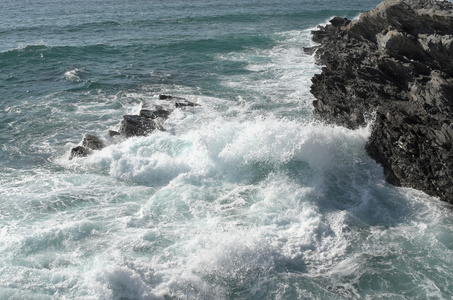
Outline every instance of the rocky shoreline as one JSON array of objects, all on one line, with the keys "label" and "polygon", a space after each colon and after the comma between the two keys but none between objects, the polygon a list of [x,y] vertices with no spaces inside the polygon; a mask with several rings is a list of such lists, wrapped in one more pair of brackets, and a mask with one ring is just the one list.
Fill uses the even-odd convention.
[{"label": "rocky shoreline", "polygon": [[382,165],[387,181],[395,185],[418,189],[453,204],[453,24],[453,3],[430,0],[386,0],[374,9],[361,15],[359,19],[353,21],[336,17],[327,26],[319,26],[317,31],[313,31],[313,39],[319,46],[304,49],[308,53],[314,53],[318,63],[323,64],[322,73],[313,77],[311,91],[316,99],[313,103],[315,116],[320,119],[354,129],[364,125],[373,119],[372,134],[365,147],[368,154]]}]

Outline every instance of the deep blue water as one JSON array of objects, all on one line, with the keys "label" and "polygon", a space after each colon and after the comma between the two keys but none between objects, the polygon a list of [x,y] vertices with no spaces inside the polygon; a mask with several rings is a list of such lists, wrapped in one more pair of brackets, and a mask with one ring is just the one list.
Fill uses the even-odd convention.
[{"label": "deep blue water", "polygon": [[[453,293],[452,278],[453,222],[451,206],[415,190],[394,187],[385,182],[381,168],[363,152],[370,128],[351,130],[316,122],[312,115],[311,77],[322,70],[301,48],[312,45],[310,31],[334,16],[353,18],[377,5],[379,1],[315,1],[297,0],[268,1],[205,0],[185,1],[108,1],[67,0],[0,1],[0,273],[0,299],[452,299]],[[137,113],[143,105],[170,105],[158,99],[158,94],[178,95],[201,105],[193,108],[175,109],[163,125],[167,131],[128,139],[109,139],[107,130],[117,130],[123,115]],[[85,158],[68,159],[71,148],[80,143],[84,133],[100,136],[109,146]]]}]

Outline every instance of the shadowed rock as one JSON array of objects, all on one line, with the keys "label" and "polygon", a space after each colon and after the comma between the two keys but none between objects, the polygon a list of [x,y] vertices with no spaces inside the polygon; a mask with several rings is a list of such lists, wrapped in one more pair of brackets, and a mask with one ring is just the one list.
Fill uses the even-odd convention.
[{"label": "shadowed rock", "polygon": [[199,104],[192,102],[191,102],[187,100],[177,100],[179,101],[175,101],[175,107],[177,108],[192,107],[199,106]]}]

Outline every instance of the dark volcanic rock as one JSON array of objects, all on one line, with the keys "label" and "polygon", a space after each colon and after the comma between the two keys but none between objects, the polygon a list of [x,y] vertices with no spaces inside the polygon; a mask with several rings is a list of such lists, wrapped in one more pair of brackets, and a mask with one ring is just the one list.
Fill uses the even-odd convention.
[{"label": "dark volcanic rock", "polygon": [[198,104],[190,101],[183,99],[185,100],[181,100],[175,101],[175,107],[177,108],[192,107],[199,106],[199,104]]},{"label": "dark volcanic rock", "polygon": [[82,146],[77,146],[71,149],[70,155],[69,158],[70,160],[74,158],[75,157],[85,157],[92,153],[91,149],[92,150],[99,150],[105,147],[104,143],[97,137],[92,135],[86,134],[85,134],[82,140]]},{"label": "dark volcanic rock", "polygon": [[159,100],[167,100],[178,99],[182,99],[184,98],[175,97],[168,95],[166,95],[160,94],[158,97]]},{"label": "dark volcanic rock", "polygon": [[120,127],[120,133],[127,137],[138,136],[145,136],[157,129],[157,124],[153,119],[145,117],[134,115],[124,115]]},{"label": "dark volcanic rock", "polygon": [[139,116],[142,117],[154,119],[160,118],[167,119],[168,117],[171,113],[171,111],[165,109],[160,106],[156,106],[154,110],[144,109],[140,110]]},{"label": "dark volcanic rock", "polygon": [[[368,119],[375,118],[370,139],[365,147],[369,155],[382,165],[387,179],[392,184],[415,188],[453,203],[453,117],[453,4],[449,2],[439,2],[432,0],[391,0],[382,2],[374,9],[361,15],[359,20],[348,22],[341,18],[336,18],[331,21],[332,25],[320,26],[318,31],[313,32],[313,40],[321,44],[316,50],[315,54],[319,62],[324,65],[322,73],[314,76],[311,90],[316,99],[313,104],[315,117],[351,128],[355,128],[365,125]],[[307,49],[308,53],[314,53],[313,49]]]},{"label": "dark volcanic rock", "polygon": [[343,26],[347,26],[351,21],[346,18],[334,17],[330,22],[334,27]]},{"label": "dark volcanic rock", "polygon": [[104,143],[97,137],[95,136],[86,134],[83,138],[82,142],[82,146],[93,150],[99,150],[105,147]]},{"label": "dark volcanic rock", "polygon": [[[119,132],[127,137],[136,136],[145,136],[151,133],[155,130],[165,131],[161,124],[165,120],[168,118],[172,111],[164,108],[160,106],[156,106],[152,109],[141,109],[138,115],[124,115],[120,127]],[[169,96],[163,96],[166,97],[161,99],[161,94],[158,99],[165,100],[169,100],[182,99],[176,101],[187,101],[186,99]]]},{"label": "dark volcanic rock", "polygon": [[91,151],[88,149],[82,146],[78,146],[71,149],[69,160],[70,159],[71,160],[75,157],[85,157],[89,155]]},{"label": "dark volcanic rock", "polygon": [[175,101],[175,107],[177,108],[190,107],[199,106],[199,104],[189,101],[184,98],[179,97],[175,97],[167,95],[159,95],[159,100]]},{"label": "dark volcanic rock", "polygon": [[108,133],[110,137],[118,136],[121,135],[118,131],[110,130],[109,129]]}]

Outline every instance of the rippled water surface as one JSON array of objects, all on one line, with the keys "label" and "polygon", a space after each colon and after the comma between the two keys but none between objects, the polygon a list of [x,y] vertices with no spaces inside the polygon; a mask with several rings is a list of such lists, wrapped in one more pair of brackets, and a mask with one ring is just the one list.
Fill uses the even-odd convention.
[{"label": "rippled water surface", "polygon": [[[453,258],[452,207],[415,190],[392,187],[385,182],[381,168],[363,152],[370,126],[353,131],[315,121],[312,115],[311,77],[322,70],[302,49],[312,45],[310,31],[334,15],[353,18],[379,4],[375,1],[238,1],[234,0],[156,1],[2,1],[0,5],[0,215],[0,299],[450,299],[453,295]],[[109,138],[107,130],[117,130],[124,114],[136,114],[145,105],[161,105],[173,110],[162,130],[145,137]],[[108,146],[87,157],[69,160],[70,149],[79,144],[85,133],[99,136]],[[174,109],[169,102],[157,99],[160,93],[186,98],[200,106]]]}]

